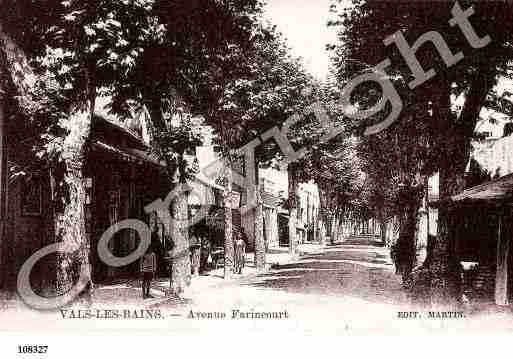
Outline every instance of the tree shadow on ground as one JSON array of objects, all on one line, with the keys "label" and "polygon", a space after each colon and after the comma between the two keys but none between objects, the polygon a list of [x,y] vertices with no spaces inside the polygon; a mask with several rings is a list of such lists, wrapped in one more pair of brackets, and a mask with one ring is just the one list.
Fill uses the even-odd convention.
[{"label": "tree shadow on ground", "polygon": [[377,253],[368,252],[364,251],[353,251],[349,252],[339,251],[331,251],[326,253],[314,254],[310,254],[302,257],[302,260],[321,260],[325,261],[334,260],[347,260],[363,262],[374,264],[392,265],[391,262],[387,260],[389,256]]},{"label": "tree shadow on ground", "polygon": [[316,294],[355,297],[371,302],[392,304],[407,303],[407,298],[403,290],[400,277],[395,275],[393,265],[387,260],[387,256],[382,254],[364,251],[358,252],[341,250],[328,252],[321,254],[314,254],[305,256],[299,262],[273,266],[272,271],[255,277],[242,285],[250,286],[265,289],[272,289],[295,293]]},{"label": "tree shadow on ground", "polygon": [[[382,247],[384,247],[384,245],[380,240],[368,239],[348,239],[343,241],[344,246],[345,245],[353,245]],[[340,245],[340,243],[336,243],[330,246],[335,246]]]},{"label": "tree shadow on ground", "polygon": [[288,251],[288,247],[282,247],[278,248],[269,248],[266,253],[269,254],[276,254],[287,253]]}]

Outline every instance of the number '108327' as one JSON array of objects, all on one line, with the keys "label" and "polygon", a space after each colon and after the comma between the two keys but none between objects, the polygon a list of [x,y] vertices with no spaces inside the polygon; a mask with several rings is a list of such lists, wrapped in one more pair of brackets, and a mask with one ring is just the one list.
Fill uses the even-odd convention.
[{"label": "number '108327'", "polygon": [[48,346],[34,345],[19,345],[18,348],[18,354],[46,354],[48,350]]}]

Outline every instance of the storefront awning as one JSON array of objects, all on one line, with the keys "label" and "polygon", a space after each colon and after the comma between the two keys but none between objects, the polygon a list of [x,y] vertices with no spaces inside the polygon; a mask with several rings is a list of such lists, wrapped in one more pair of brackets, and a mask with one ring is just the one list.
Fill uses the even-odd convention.
[{"label": "storefront awning", "polygon": [[92,144],[93,149],[108,152],[119,157],[121,160],[125,160],[129,162],[136,162],[147,163],[151,164],[165,168],[165,163],[159,160],[154,156],[144,151],[138,149],[130,148],[124,148],[116,147],[112,145],[99,141],[93,141]]},{"label": "storefront awning", "polygon": [[512,199],[513,187],[513,174],[510,174],[497,179],[468,189],[456,195],[451,197],[451,201],[456,202],[478,202],[476,201],[485,202],[501,202]]}]

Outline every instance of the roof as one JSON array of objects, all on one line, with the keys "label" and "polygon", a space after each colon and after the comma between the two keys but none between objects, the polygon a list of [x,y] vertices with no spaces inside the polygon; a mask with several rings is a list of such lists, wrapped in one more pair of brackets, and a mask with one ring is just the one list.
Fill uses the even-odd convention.
[{"label": "roof", "polygon": [[454,202],[465,202],[488,201],[493,201],[497,202],[513,198],[512,197],[513,189],[513,173],[494,180],[468,189],[450,198]]},{"label": "roof", "polygon": [[[156,155],[151,153],[149,148],[140,137],[125,127],[119,122],[105,116],[101,112],[95,111],[95,115],[93,118],[93,128],[91,132],[91,141],[94,148],[108,152],[116,155],[123,160],[134,162],[143,162],[152,164],[161,167],[165,167],[165,163],[159,160]],[[126,141],[121,141],[122,137]]]},{"label": "roof", "polygon": [[[156,155],[153,154],[148,151],[132,148],[122,148],[107,144],[101,141],[95,140],[92,142],[93,148],[94,148],[115,154],[123,160],[135,162],[142,162],[149,163],[162,168],[166,167],[165,161],[159,161]],[[208,187],[219,190],[224,190],[224,188],[213,181],[204,175],[204,174],[200,172],[195,175],[195,180],[200,183]]]},{"label": "roof", "polygon": [[165,163],[159,160],[153,155],[148,152],[142,150],[131,148],[122,148],[113,146],[97,140],[92,141],[93,148],[94,148],[115,154],[122,158],[123,160],[139,162],[140,161],[153,164],[157,166],[165,167]]},{"label": "roof", "polygon": [[215,181],[207,177],[203,172],[199,171],[195,176],[195,180],[205,185],[218,190],[223,191],[224,189],[225,188],[221,186],[216,183],[215,182]]},{"label": "roof", "polygon": [[126,127],[120,122],[115,120],[111,117],[107,117],[103,114],[97,111],[96,110],[93,119],[93,129],[92,133],[93,138],[97,133],[94,133],[98,126],[107,126],[109,131],[115,131],[117,135],[123,136],[130,141],[130,143],[137,147],[144,148],[149,147],[144,142],[144,140],[134,132]]}]

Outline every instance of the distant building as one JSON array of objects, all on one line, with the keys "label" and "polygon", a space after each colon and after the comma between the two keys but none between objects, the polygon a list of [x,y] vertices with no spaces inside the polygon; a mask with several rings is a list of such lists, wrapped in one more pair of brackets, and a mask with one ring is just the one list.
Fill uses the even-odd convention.
[{"label": "distant building", "polygon": [[299,198],[297,206],[298,213],[297,214],[297,223],[298,239],[300,243],[317,240],[317,231],[316,227],[318,222],[319,209],[320,203],[318,187],[312,182],[299,184]]},{"label": "distant building", "polygon": [[[270,168],[265,169],[259,169],[258,186],[263,203],[264,225],[264,240],[268,248],[288,243],[288,230],[285,230],[284,225],[288,225],[288,211],[284,207],[288,197],[288,172]],[[316,239],[317,232],[316,228],[320,204],[318,187],[314,182],[300,184],[298,190],[297,213],[297,235],[300,242],[312,241]],[[248,250],[253,250],[255,238],[254,228],[255,218],[255,209],[251,209],[242,214],[238,211],[233,211],[233,223],[240,223],[240,229],[246,234],[248,241]],[[215,146],[197,147],[196,154],[200,169],[206,167],[219,159]],[[232,189],[238,193],[239,200],[238,207],[246,205],[246,194],[243,188],[235,184]]]}]

